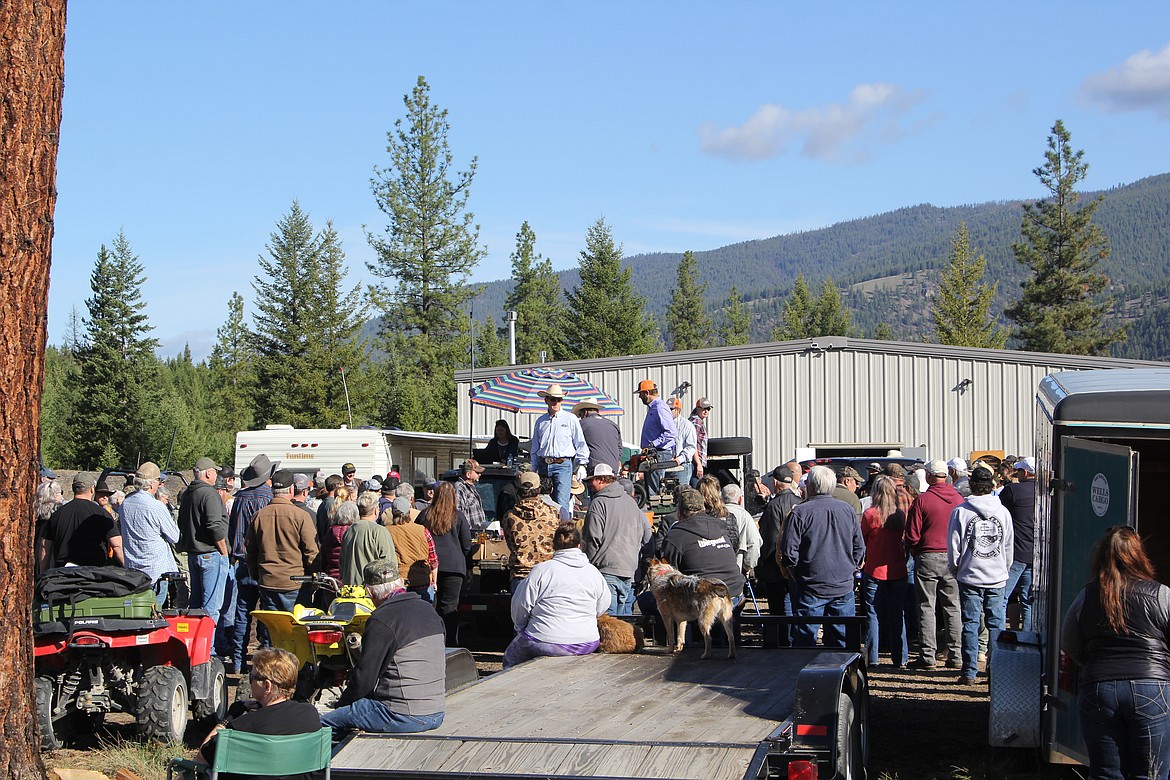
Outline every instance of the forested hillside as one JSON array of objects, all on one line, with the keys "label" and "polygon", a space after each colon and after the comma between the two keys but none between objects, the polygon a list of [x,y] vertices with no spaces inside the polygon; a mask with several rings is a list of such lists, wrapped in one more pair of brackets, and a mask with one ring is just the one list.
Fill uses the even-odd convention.
[{"label": "forested hillside", "polygon": [[[1021,238],[1021,201],[1008,201],[947,208],[921,204],[812,231],[740,243],[709,251],[695,252],[702,280],[708,282],[707,305],[715,312],[735,285],[752,312],[752,341],[767,340],[796,274],[803,273],[815,290],[827,275],[840,286],[858,335],[871,336],[879,323],[888,323],[896,340],[919,340],[930,336],[929,296],[946,259],[952,237],[961,222],[967,222],[972,250],[987,257],[989,279],[999,283],[993,310],[999,312],[1018,297],[1021,274],[1010,247]],[[1131,323],[1131,338],[1113,349],[1117,357],[1170,358],[1170,337],[1166,327],[1170,311],[1170,174],[1162,174],[1099,193],[1082,193],[1082,202],[1103,194],[1104,200],[1093,219],[1108,236],[1112,252],[1101,267],[1111,280],[1111,293],[1125,304],[1115,313]],[[645,254],[626,258],[624,262],[637,269],[632,278],[655,318],[662,322],[682,252]],[[503,310],[510,279],[482,285],[474,303],[477,317]],[[576,268],[560,272],[563,289],[569,290],[579,282]]]}]

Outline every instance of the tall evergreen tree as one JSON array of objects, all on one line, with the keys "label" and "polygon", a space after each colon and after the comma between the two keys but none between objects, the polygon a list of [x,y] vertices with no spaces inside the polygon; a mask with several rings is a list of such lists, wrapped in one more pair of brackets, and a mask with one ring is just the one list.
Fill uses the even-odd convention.
[{"label": "tall evergreen tree", "polygon": [[393,357],[384,412],[389,423],[435,431],[454,431],[455,419],[454,366],[466,364],[467,349],[461,311],[470,294],[466,281],[486,251],[478,243],[478,227],[466,205],[478,160],[473,157],[466,172],[452,171],[453,157],[449,147],[447,112],[431,103],[429,85],[421,75],[411,94],[404,97],[407,117],[398,119],[388,137],[389,168],[377,170],[372,186],[376,202],[390,222],[381,234],[367,233],[378,258],[368,266],[373,274],[388,281],[378,290],[388,351]]},{"label": "tall evergreen tree", "polygon": [[1109,253],[1107,238],[1091,219],[1103,196],[1078,208],[1079,197],[1074,187],[1087,176],[1088,164],[1083,161],[1084,151],[1071,148],[1071,136],[1061,120],[1057,120],[1048,138],[1044,164],[1033,171],[1050,195],[1047,199],[1024,205],[1022,231],[1025,241],[1013,244],[1012,248],[1017,261],[1028,266],[1033,274],[1022,283],[1022,297],[1004,313],[1019,326],[1016,333],[1023,349],[1043,352],[1094,355],[1105,354],[1111,345],[1125,339],[1125,326],[1107,324],[1113,299],[1101,296],[1109,280],[1098,268]]},{"label": "tall evergreen tree", "polygon": [[698,264],[693,252],[687,250],[677,267],[677,281],[666,310],[668,346],[672,351],[678,351],[704,348],[712,345],[713,323],[704,306],[708,282],[698,283]]},{"label": "tall evergreen tree", "polygon": [[141,290],[144,268],[121,230],[108,249],[101,245],[91,276],[92,297],[86,300],[85,343],[78,353],[79,403],[75,420],[76,440],[75,463],[83,468],[117,465],[136,465],[141,459],[160,456],[150,445],[162,436],[154,427],[158,384],[157,341],[148,335],[152,328],[148,322]]},{"label": "tall evergreen tree", "polygon": [[873,338],[877,340],[882,340],[887,341],[894,340],[894,335],[891,326],[886,322],[880,322],[875,326]]},{"label": "tall evergreen tree", "polygon": [[646,299],[635,292],[631,281],[632,269],[622,267],[621,247],[614,244],[611,228],[600,217],[586,232],[586,245],[579,256],[580,284],[568,294],[569,313],[568,344],[571,355],[576,359],[652,353],[659,348],[656,324],[646,310]]},{"label": "tall evergreen tree", "polygon": [[749,343],[750,323],[749,313],[741,295],[736,286],[732,286],[722,311],[722,319],[719,330],[719,339],[722,346],[732,346],[745,345]]},{"label": "tall evergreen tree", "polygon": [[564,345],[566,324],[566,311],[559,276],[553,271],[551,262],[535,252],[535,233],[525,221],[516,236],[516,247],[511,256],[513,287],[506,299],[506,309],[517,311],[516,334],[516,350],[518,363],[541,363],[541,352],[548,361],[566,358]]},{"label": "tall evergreen tree", "polygon": [[[209,359],[212,398],[222,420],[221,431],[233,433],[252,429],[254,421],[255,394],[258,386],[255,367],[256,355],[246,324],[244,298],[237,292],[233,292],[228,304],[228,316],[223,325],[217,329],[217,341]],[[231,452],[234,445],[234,435],[231,441],[225,441],[222,436],[216,434],[211,445],[217,453]]]},{"label": "tall evergreen tree", "polygon": [[474,323],[474,341],[475,345],[474,368],[502,367],[508,364],[507,348],[500,336],[500,330],[489,317]]},{"label": "tall evergreen tree", "polygon": [[295,202],[279,222],[258,262],[263,273],[252,280],[256,303],[253,334],[257,383],[264,391],[256,395],[256,423],[286,423],[301,427],[335,427],[349,420],[340,368],[345,366],[347,379],[365,370],[366,351],[358,336],[366,312],[358,290],[345,288],[344,254],[331,223],[316,234],[309,215]]},{"label": "tall evergreen tree", "polygon": [[811,331],[807,337],[820,336],[852,336],[852,326],[850,313],[844,306],[838,288],[831,278],[826,278],[823,283],[821,293],[813,307]]},{"label": "tall evergreen tree", "polygon": [[796,340],[823,334],[814,333],[815,302],[803,274],[798,274],[788,298],[783,305],[780,322],[774,328],[771,335],[772,341]]},{"label": "tall evergreen tree", "polygon": [[989,285],[983,281],[987,265],[984,254],[973,255],[966,223],[960,225],[953,238],[947,266],[942,273],[936,302],[931,308],[937,343],[946,345],[1001,349],[1006,345],[1008,330],[999,326],[991,312],[991,305],[998,287],[994,283]]}]

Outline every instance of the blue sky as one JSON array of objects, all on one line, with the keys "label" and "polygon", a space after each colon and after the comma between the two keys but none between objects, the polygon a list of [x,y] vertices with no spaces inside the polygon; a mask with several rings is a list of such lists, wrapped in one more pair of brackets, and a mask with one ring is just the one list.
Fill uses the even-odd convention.
[{"label": "blue sky", "polygon": [[526,219],[537,234],[537,249],[559,269],[575,266],[588,226],[603,215],[627,253],[698,250],[819,227],[919,203],[947,206],[1044,195],[1031,170],[1041,164],[1047,131],[1061,117],[1091,166],[1086,189],[1106,188],[1170,170],[1170,2],[897,3],[658,2],[180,2],[72,2],[67,25],[65,90],[49,315],[50,343],[61,343],[74,305],[83,315],[95,255],[122,229],[147,269],[143,298],[165,355],[189,342],[197,358],[209,353],[233,290],[251,300],[251,280],[274,225],[296,198],[318,226],[331,219],[343,240],[354,282],[373,282],[363,225],[377,232],[387,224],[369,192],[373,167],[387,165],[386,138],[419,74],[428,78],[433,102],[449,111],[450,143],[458,170],[479,157],[470,202],[488,253],[474,281],[508,277],[516,232]]}]

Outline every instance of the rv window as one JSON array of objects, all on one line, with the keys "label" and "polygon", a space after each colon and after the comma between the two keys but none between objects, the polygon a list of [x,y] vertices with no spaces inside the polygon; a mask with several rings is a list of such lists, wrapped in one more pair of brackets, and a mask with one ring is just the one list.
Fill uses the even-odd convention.
[{"label": "rv window", "polygon": [[436,457],[433,455],[426,455],[412,454],[413,467],[409,478],[412,484],[419,485],[426,479],[431,479],[438,478],[439,475],[436,470]]}]

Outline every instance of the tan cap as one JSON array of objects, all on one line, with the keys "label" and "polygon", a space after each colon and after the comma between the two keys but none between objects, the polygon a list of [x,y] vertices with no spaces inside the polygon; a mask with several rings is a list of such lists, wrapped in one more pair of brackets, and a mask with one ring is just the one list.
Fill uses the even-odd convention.
[{"label": "tan cap", "polygon": [[141,464],[136,471],[136,477],[147,481],[156,480],[161,478],[161,472],[158,466],[152,462],[148,461]]}]

